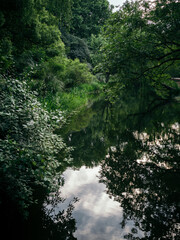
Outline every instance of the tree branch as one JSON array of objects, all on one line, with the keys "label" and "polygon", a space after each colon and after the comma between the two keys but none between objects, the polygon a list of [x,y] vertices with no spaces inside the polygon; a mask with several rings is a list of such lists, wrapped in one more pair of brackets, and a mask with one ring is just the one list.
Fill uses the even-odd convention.
[{"label": "tree branch", "polygon": [[156,58],[156,60],[160,60],[175,53],[178,52],[180,52],[180,49],[177,49],[173,51],[162,56],[158,58]]}]

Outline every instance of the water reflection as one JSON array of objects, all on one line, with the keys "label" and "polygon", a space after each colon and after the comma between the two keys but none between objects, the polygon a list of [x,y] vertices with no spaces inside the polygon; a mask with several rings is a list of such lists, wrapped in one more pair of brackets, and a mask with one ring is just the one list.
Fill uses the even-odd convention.
[{"label": "water reflection", "polygon": [[[76,147],[74,154],[74,167],[79,168],[83,165],[91,167],[100,165],[100,173],[99,177],[100,184],[93,185],[84,184],[85,180],[80,170],[79,180],[73,177],[76,171],[70,175],[69,188],[82,199],[81,205],[75,210],[74,215],[79,223],[77,232],[78,239],[84,239],[81,234],[91,235],[90,239],[178,239],[180,234],[180,172],[179,123],[180,109],[178,103],[174,101],[165,101],[161,99],[148,99],[148,104],[137,99],[135,100],[132,95],[128,100],[126,96],[122,96],[121,101],[118,105],[112,105],[105,102],[93,106],[91,110],[95,112],[89,120],[87,126],[71,133],[71,138],[68,139],[69,144]],[[113,208],[108,220],[104,215],[107,208],[106,201],[100,202],[101,196],[98,188],[102,188],[101,192],[105,190],[109,197],[115,200]],[[112,227],[111,223],[113,215],[116,224]],[[111,235],[104,236],[107,230]],[[98,230],[103,226],[103,231]],[[91,176],[90,172],[86,175]],[[107,187],[103,187],[102,183]]]},{"label": "water reflection", "polygon": [[[121,96],[118,104],[113,105],[106,101],[97,102],[90,108],[84,110],[74,117],[64,131],[64,137],[68,145],[72,146],[76,149],[72,153],[73,161],[64,173],[65,185],[60,187],[61,195],[57,194],[47,200],[51,201],[44,204],[45,196],[38,192],[40,200],[38,205],[32,206],[28,220],[24,222],[20,221],[10,203],[2,205],[1,214],[4,221],[3,229],[7,239],[14,238],[32,240],[60,239],[97,240],[121,240],[125,239],[138,240],[150,240],[167,239],[178,240],[180,235],[180,174],[179,123],[180,109],[177,101],[167,101],[160,99],[155,99],[148,95],[145,100],[132,94],[125,94]],[[62,167],[66,169],[67,165]]]},{"label": "water reflection", "polygon": [[[163,168],[148,162],[146,164],[137,162],[138,153],[134,153],[129,146],[132,142],[123,148],[117,147],[115,151],[111,151],[105,161],[103,162],[101,172],[101,182],[105,183],[107,187],[107,191],[109,195],[114,197],[116,201],[120,203],[123,208],[123,220],[120,222],[123,229],[126,225],[128,220],[134,220],[136,227],[136,232],[141,229],[145,234],[145,239],[176,239],[175,236],[178,237],[180,223],[179,215],[180,211],[179,204],[179,174],[175,171]],[[129,238],[130,240],[134,233],[129,233]]]},{"label": "water reflection", "polygon": [[[175,117],[173,124],[172,119],[173,113],[171,108],[170,112],[164,105],[164,112],[158,108],[158,112],[154,111],[150,114],[143,114],[143,118],[148,119],[147,124],[141,125],[134,123],[138,123],[138,118],[141,122],[142,114],[133,115],[135,122],[131,124],[131,128],[120,128],[118,132],[118,140],[114,146],[109,148],[109,152],[106,158],[101,165],[101,174],[100,181],[106,184],[107,188],[107,193],[120,203],[123,208],[123,220],[120,222],[123,229],[126,225],[128,220],[134,220],[136,227],[123,237],[130,239],[136,239],[134,234],[140,230],[144,232],[145,237],[140,239],[178,239],[180,232],[180,191],[179,184],[180,180],[179,135],[179,126]],[[164,121],[162,118],[162,112],[164,116]],[[166,105],[169,107],[174,105]]]},{"label": "water reflection", "polygon": [[59,192],[55,193],[50,195],[52,196],[47,198],[47,199],[41,207],[41,208],[37,205],[32,209],[31,210],[31,214],[28,220],[28,224],[26,235],[26,239],[35,240],[33,239],[44,240],[50,240],[48,239],[57,240],[63,239],[70,240],[75,240],[74,233],[76,229],[76,224],[75,220],[72,216],[72,211],[73,213],[75,202],[76,204],[77,199],[75,197],[71,202],[70,200],[67,207],[60,210],[56,211],[57,207],[57,205],[61,204],[66,200],[61,197],[60,198]]},{"label": "water reflection", "polygon": [[[119,205],[119,203],[112,198],[109,198],[109,196],[106,192],[106,188],[104,184],[99,183],[99,176],[100,167],[96,167],[92,169],[81,167],[80,170],[67,170],[64,174],[65,180],[65,184],[61,190],[64,197],[69,201],[73,196],[77,196],[79,200],[73,212],[73,216],[76,220],[77,231],[74,233],[78,240],[98,240],[102,239],[103,240],[112,239],[116,240],[123,239],[123,235],[127,234],[134,225],[134,221],[128,221],[128,224],[122,231],[119,224],[122,220],[123,216],[123,209]],[[140,230],[139,236],[143,236],[143,234]],[[61,206],[58,206],[57,209],[61,208]]]},{"label": "water reflection", "polygon": [[21,215],[19,211],[17,211],[17,206],[15,206],[10,202],[4,201],[1,205],[0,211],[1,215],[1,234],[5,239],[32,240],[74,240],[78,239],[73,235],[76,229],[76,222],[72,215],[73,209],[74,211],[74,206],[77,200],[76,198],[72,198],[68,203],[66,207],[57,210],[57,205],[63,204],[65,199],[61,197],[59,192],[51,193],[51,197],[47,197],[45,201],[44,197],[44,193],[39,189],[38,193],[39,195],[39,200],[38,204],[32,205],[29,210],[29,215],[27,219],[24,219]]}]

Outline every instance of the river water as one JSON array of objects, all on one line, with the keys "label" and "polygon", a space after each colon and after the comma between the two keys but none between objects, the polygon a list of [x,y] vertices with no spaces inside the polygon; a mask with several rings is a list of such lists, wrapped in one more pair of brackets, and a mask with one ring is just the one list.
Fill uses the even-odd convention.
[{"label": "river water", "polygon": [[30,215],[26,223],[19,223],[16,227],[26,236],[18,239],[35,240],[63,240],[67,239],[90,240],[120,240],[129,239],[133,240],[148,239],[159,240],[157,239],[176,240],[180,239],[180,168],[179,125],[180,107],[177,101],[168,101],[151,98],[147,101],[124,95],[116,105],[102,99],[86,107],[69,119],[68,124],[63,129],[62,134],[68,146],[73,147],[72,156],[72,162],[63,166],[62,177],[59,190],[41,201],[31,209]]},{"label": "river water", "polygon": [[63,203],[58,204],[55,208],[56,213],[64,208],[67,208],[68,203],[76,196],[79,200],[74,204],[74,208],[72,212],[72,217],[75,221],[76,229],[73,234],[74,238],[80,240],[102,240],[141,239],[180,239],[180,181],[179,149],[179,106],[177,102],[171,101],[153,100],[148,104],[136,101],[132,98],[126,103],[127,99],[115,105],[105,101],[98,102],[82,111],[72,119],[64,134],[67,144],[74,147],[72,164],[67,168],[63,174],[65,182],[61,190],[61,196],[66,199]]}]

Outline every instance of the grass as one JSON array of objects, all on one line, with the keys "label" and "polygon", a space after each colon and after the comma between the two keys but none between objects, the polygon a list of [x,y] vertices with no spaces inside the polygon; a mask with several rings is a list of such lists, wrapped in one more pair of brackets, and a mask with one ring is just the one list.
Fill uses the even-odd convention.
[{"label": "grass", "polygon": [[84,106],[87,105],[99,96],[103,91],[102,91],[104,84],[97,82],[93,82],[89,84],[85,83],[78,86],[65,91],[59,93],[55,95],[51,94],[40,100],[45,105],[48,110],[51,110],[60,109],[64,111],[72,112],[79,109]]}]

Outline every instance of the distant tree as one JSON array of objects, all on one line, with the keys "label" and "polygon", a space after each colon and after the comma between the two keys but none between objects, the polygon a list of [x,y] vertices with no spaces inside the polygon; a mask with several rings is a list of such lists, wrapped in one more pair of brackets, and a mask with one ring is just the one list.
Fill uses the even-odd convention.
[{"label": "distant tree", "polygon": [[[29,1],[19,0],[12,1],[10,0],[2,0],[1,4],[0,13],[1,24],[0,25],[0,50],[1,54],[0,58],[1,70],[6,70],[14,62],[20,73],[23,70],[24,66],[28,64],[31,61],[43,60],[46,55],[46,50],[48,55],[51,48],[51,54],[53,50],[56,56],[63,52],[63,44],[61,38],[61,34],[58,25],[57,17],[50,12],[47,8],[47,3],[45,0],[41,1],[40,0],[36,1],[28,0]],[[26,59],[22,61],[22,57],[26,57]],[[37,57],[38,53],[42,56]],[[43,57],[43,52],[45,53]]]},{"label": "distant tree", "polygon": [[66,47],[66,53],[69,58],[74,59],[78,58],[81,62],[90,62],[90,52],[87,43],[82,39],[71,34],[67,33],[64,32],[62,35],[62,39]]},{"label": "distant tree", "polygon": [[72,24],[70,32],[74,35],[79,37],[82,38],[88,38],[93,34],[98,34],[101,28],[110,15],[111,11],[109,3],[107,0],[76,0],[73,2],[72,11]]},{"label": "distant tree", "polygon": [[57,18],[59,25],[60,28],[64,28],[68,30],[70,27],[72,15],[72,10],[71,12],[73,1],[74,0],[46,0],[47,2],[47,9]]}]

